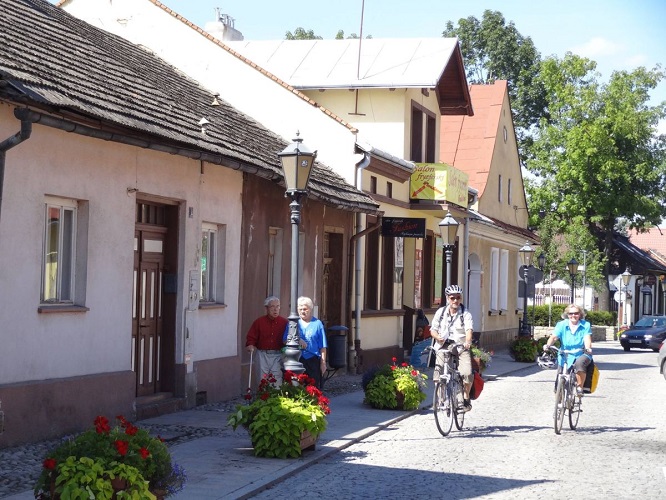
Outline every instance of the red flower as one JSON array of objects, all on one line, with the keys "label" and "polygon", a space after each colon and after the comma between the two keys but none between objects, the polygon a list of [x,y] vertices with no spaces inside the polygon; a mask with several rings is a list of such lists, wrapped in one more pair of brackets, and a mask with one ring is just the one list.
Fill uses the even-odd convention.
[{"label": "red flower", "polygon": [[53,470],[56,468],[57,462],[54,458],[48,458],[44,460],[43,465],[44,468],[49,470]]},{"label": "red flower", "polygon": [[260,395],[260,399],[263,401],[267,400],[270,396],[270,394],[265,392]]},{"label": "red flower", "polygon": [[391,368],[392,370],[396,370],[397,367],[394,365],[392,365]]},{"label": "red flower", "polygon": [[400,365],[403,367],[407,367],[409,365],[405,362],[404,362]]},{"label": "red flower", "polygon": [[125,456],[128,452],[129,444],[127,441],[117,440],[114,443],[116,448],[118,452],[121,456]]},{"label": "red flower", "polygon": [[397,360],[397,358],[396,357],[392,357],[392,361],[395,363]]},{"label": "red flower", "polygon": [[126,424],[126,429],[125,433],[130,436],[133,436],[137,434],[138,430],[138,428],[130,423],[128,421]]},{"label": "red flower", "polygon": [[107,434],[110,432],[110,428],[108,419],[103,416],[99,416],[95,419],[94,423],[96,430],[97,433],[100,434],[104,433]]},{"label": "red flower", "polygon": [[143,447],[139,450],[139,453],[144,460],[148,458],[150,455],[150,451]]},{"label": "red flower", "polygon": [[417,376],[418,374],[419,373],[415,370],[412,370],[411,373],[412,376]]}]

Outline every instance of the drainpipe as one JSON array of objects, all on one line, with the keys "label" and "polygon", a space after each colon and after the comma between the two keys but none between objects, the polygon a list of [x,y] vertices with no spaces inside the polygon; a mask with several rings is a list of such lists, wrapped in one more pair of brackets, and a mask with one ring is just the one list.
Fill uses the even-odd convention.
[{"label": "drainpipe", "polygon": [[32,123],[27,120],[21,119],[21,128],[19,132],[0,143],[0,214],[1,214],[3,190],[4,184],[4,178],[6,158],[6,151],[21,143],[30,137],[32,130]]},{"label": "drainpipe", "polygon": [[[350,239],[348,257],[348,267],[349,271],[348,275],[347,286],[348,290],[347,297],[351,297],[351,291],[352,283],[354,283],[354,345],[349,347],[348,364],[348,370],[352,373],[356,373],[357,367],[357,359],[360,349],[361,303],[361,292],[360,288],[361,268],[362,264],[361,257],[361,245],[360,238],[366,234],[377,229],[378,226],[362,230],[362,216],[359,211],[355,216],[356,225],[355,232]],[[360,191],[362,188],[362,170],[367,167],[370,163],[371,158],[369,152],[364,152],[363,157],[356,165],[356,188]],[[348,325],[352,323],[350,310]],[[352,254],[354,257],[352,269]],[[352,276],[352,270],[354,274],[355,280]]]}]

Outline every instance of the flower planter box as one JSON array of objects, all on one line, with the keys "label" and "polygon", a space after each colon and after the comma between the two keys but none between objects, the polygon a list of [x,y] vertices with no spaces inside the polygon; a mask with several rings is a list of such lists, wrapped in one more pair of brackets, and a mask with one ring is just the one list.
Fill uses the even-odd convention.
[{"label": "flower planter box", "polygon": [[314,451],[317,439],[313,436],[312,436],[310,432],[306,430],[301,435],[300,443],[300,447],[302,451],[309,450]]}]

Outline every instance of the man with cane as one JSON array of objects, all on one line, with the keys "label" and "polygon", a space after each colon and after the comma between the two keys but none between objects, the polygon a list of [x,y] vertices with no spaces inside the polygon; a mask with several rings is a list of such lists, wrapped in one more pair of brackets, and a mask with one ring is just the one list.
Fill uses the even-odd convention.
[{"label": "man with cane", "polygon": [[278,386],[282,384],[282,362],[283,333],[287,326],[289,320],[279,315],[280,305],[280,299],[274,296],[270,296],[265,299],[264,304],[267,313],[253,322],[247,334],[246,348],[251,354],[251,360],[250,373],[252,369],[253,356],[256,350],[258,354],[261,377],[268,378],[270,374],[276,380],[274,384]]}]

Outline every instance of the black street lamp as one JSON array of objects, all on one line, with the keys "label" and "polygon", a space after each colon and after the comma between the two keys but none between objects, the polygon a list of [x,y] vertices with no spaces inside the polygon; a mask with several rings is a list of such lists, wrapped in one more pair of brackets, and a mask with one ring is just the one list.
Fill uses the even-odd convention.
[{"label": "black street lamp", "polygon": [[571,304],[573,304],[575,299],[575,277],[577,273],[579,264],[575,258],[572,258],[567,264],[567,266],[571,280]]},{"label": "black street lamp", "polygon": [[312,152],[303,143],[297,131],[297,136],[290,145],[278,154],[281,162],[286,188],[285,196],[291,198],[290,209],[290,217],[292,228],[291,255],[291,268],[289,330],[284,355],[284,369],[299,374],[305,371],[300,359],[300,352],[298,326],[298,315],[296,311],[299,279],[298,273],[299,253],[300,198],[307,196],[307,186],[312,168],[316,157],[316,151]]},{"label": "black street lamp", "polygon": [[632,276],[628,269],[625,270],[621,275],[622,282],[624,286],[624,296],[623,313],[623,317],[624,321],[623,324],[628,326],[627,304],[628,300],[628,289],[630,281]]},{"label": "black street lamp", "polygon": [[531,337],[531,328],[528,321],[527,303],[528,287],[529,267],[531,266],[532,260],[535,250],[526,242],[524,246],[519,249],[519,254],[523,268],[524,290],[523,318],[519,330],[519,336],[527,336]]},{"label": "black street lamp", "polygon": [[451,215],[447,210],[447,213],[443,220],[439,223],[439,228],[445,252],[446,262],[446,286],[451,285],[451,266],[453,250],[455,243],[459,223]]}]

